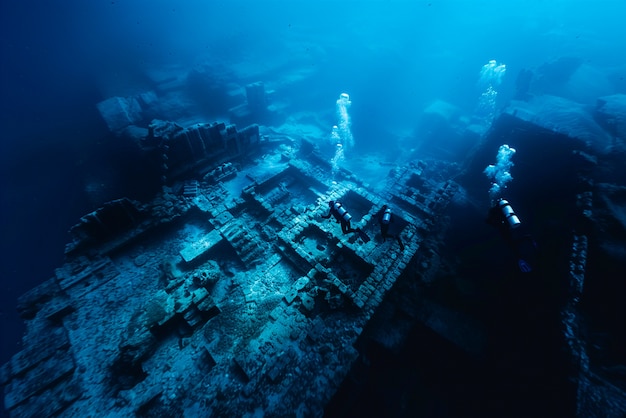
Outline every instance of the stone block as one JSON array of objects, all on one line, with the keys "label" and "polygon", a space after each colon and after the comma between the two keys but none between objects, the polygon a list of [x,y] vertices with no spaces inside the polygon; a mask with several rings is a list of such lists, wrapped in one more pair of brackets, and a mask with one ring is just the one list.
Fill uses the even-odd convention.
[{"label": "stone block", "polygon": [[216,244],[222,240],[221,236],[217,230],[213,230],[198,240],[192,242],[179,253],[185,262],[190,262],[202,255],[210,249]]},{"label": "stone block", "polygon": [[11,362],[7,362],[0,367],[0,386],[2,386],[6,385],[13,375],[11,367]]},{"label": "stone block", "polygon": [[78,399],[83,393],[83,389],[77,379],[73,379],[60,382],[57,386],[45,391],[37,397],[30,398],[24,403],[17,406],[10,412],[12,416],[27,417],[48,417],[57,416],[61,411],[66,409],[69,405]]},{"label": "stone block", "polygon": [[[56,295],[61,290],[55,278],[51,278],[40,285],[22,295],[18,298],[17,309],[23,319],[32,319],[44,303]],[[57,269],[58,271],[62,269]]]},{"label": "stone block", "polygon": [[[62,290],[66,290],[78,283],[83,282],[88,283],[90,279],[92,281],[98,280],[98,282],[102,283],[114,277],[119,273],[115,268],[110,259],[106,257],[97,260],[78,273],[70,273],[57,269],[57,277],[58,283]],[[95,273],[98,273],[98,278],[94,278]]]},{"label": "stone block", "polygon": [[347,294],[346,293],[348,290],[348,288],[346,284],[340,282],[339,286],[338,287],[339,291],[343,294]]},{"label": "stone block", "polygon": [[207,290],[203,287],[201,287],[194,290],[193,290],[192,294],[192,298],[194,302],[196,305],[200,303],[205,299],[207,298],[209,294]]},{"label": "stone block", "polygon": [[[282,312],[282,308],[279,306],[270,312],[269,317],[272,321],[276,321],[279,317],[280,318]],[[295,299],[295,296],[294,297]]]},{"label": "stone block", "polygon": [[14,355],[11,360],[11,371],[13,375],[19,375],[36,366],[42,361],[53,356],[58,350],[67,347],[69,343],[66,330],[61,327],[51,328],[46,328],[41,333],[46,336],[42,340],[42,344],[34,346],[31,345]]},{"label": "stone block", "polygon": [[220,309],[216,306],[215,302],[212,297],[207,295],[208,296],[204,298],[200,301],[196,302],[196,306],[200,312],[207,312],[213,309]]},{"label": "stone block", "polygon": [[5,390],[5,407],[10,410],[30,397],[47,389],[57,383],[63,378],[69,375],[74,371],[75,365],[72,357],[66,353],[60,353],[45,361],[22,377],[14,379],[8,384]]},{"label": "stone block", "polygon": [[117,132],[130,125],[137,124],[141,121],[141,107],[138,101],[135,98],[113,97],[98,103],[97,107],[108,128],[113,132]]},{"label": "stone block", "polygon": [[64,298],[57,297],[52,301],[45,305],[45,306],[42,310],[42,315],[48,320],[55,323],[60,323],[61,319],[67,315],[75,311],[75,309],[72,305],[69,298],[62,297]]},{"label": "stone block", "polygon": [[291,288],[285,295],[284,297],[287,303],[287,304],[291,304],[297,296],[298,294],[297,290],[293,288]]},{"label": "stone block", "polygon": [[294,283],[293,288],[297,291],[302,290],[309,282],[309,278],[307,277],[301,277]]},{"label": "stone block", "polygon": [[142,408],[146,408],[149,404],[157,399],[161,396],[163,391],[161,386],[157,385],[154,385],[146,388],[147,385],[140,385],[132,390],[134,396],[129,397],[134,408],[137,417],[142,409]]}]

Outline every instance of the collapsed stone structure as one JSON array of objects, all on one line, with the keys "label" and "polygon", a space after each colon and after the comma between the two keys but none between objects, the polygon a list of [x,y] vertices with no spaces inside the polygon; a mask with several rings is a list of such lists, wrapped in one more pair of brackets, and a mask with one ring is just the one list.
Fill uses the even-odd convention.
[{"label": "collapsed stone structure", "polygon": [[[215,414],[238,416],[258,410],[277,416],[295,413],[319,416],[359,355],[353,346],[388,291],[420,251],[420,242],[456,190],[454,182],[432,182],[422,176],[420,167],[404,167],[389,178],[391,192],[383,200],[347,171],[340,182],[331,183],[328,164],[313,154],[303,157],[269,138],[259,139],[258,127],[228,131],[237,155],[246,150],[274,148],[254,171],[243,165],[236,178],[243,184],[238,193],[230,193],[221,181],[214,184],[196,182],[193,191],[174,183],[147,205],[122,198],[85,217],[71,230],[74,240],[67,246],[67,263],[56,271],[55,277],[20,298],[20,311],[29,326],[24,351],[3,367],[7,409],[15,416],[84,416],[86,411],[103,415],[177,416],[186,411],[209,411]],[[366,233],[374,236],[378,227],[376,215],[384,203],[398,203],[395,214],[406,249],[401,252],[395,242],[362,244],[355,236],[343,236],[338,226],[321,218],[329,200],[342,200]],[[200,146],[214,132],[224,131],[223,124],[180,129],[157,145],[168,144],[169,165],[179,179],[192,172],[209,152]]]},{"label": "collapsed stone structure", "polygon": [[[626,403],[624,393],[588,354],[579,305],[588,268],[591,241],[603,233],[620,242],[620,231],[596,231],[609,219],[618,219],[624,190],[617,185],[595,185],[592,179],[600,158],[581,141],[536,125],[536,116],[519,107],[503,114],[463,167],[441,160],[423,160],[394,165],[379,192],[345,169],[332,178],[329,164],[308,141],[274,133],[264,134],[257,124],[240,130],[224,123],[181,125],[155,119],[139,146],[162,167],[163,190],[147,204],[120,198],[87,215],[70,231],[73,239],[66,247],[67,260],[49,280],[21,297],[18,308],[27,326],[22,350],[0,369],[0,383],[5,386],[5,405],[12,416],[244,416],[334,416],[370,403],[362,398],[361,376],[370,368],[371,345],[396,355],[417,323],[448,343],[447,351],[496,382],[470,393],[480,401],[495,395],[504,398],[542,378],[570,397],[550,407],[584,417],[597,407],[607,416],[616,416]],[[565,189],[558,233],[544,239],[560,251],[547,262],[542,282],[511,281],[510,290],[498,280],[497,303],[476,292],[443,244],[449,230],[456,231],[483,220],[467,211],[454,219],[449,211],[451,203],[484,193],[484,185],[470,182],[467,173],[481,172],[504,136],[509,141],[524,141],[539,159],[567,155],[562,166],[539,165],[526,170],[539,172],[545,184],[513,191],[512,199],[536,204],[573,177],[575,185]],[[338,224],[324,219],[329,200],[339,200],[351,211],[353,223],[374,239],[364,244],[355,234],[343,235]],[[394,240],[381,241],[377,216],[384,203],[393,207],[395,231],[406,245],[403,251]],[[530,352],[541,348],[550,353],[565,353],[553,368],[528,376],[526,370],[537,366]],[[529,340],[521,365],[504,367],[503,374],[486,372],[510,361],[506,350]],[[564,278],[567,282],[567,294],[560,300],[549,289]],[[545,393],[529,391],[528,410],[538,405]],[[544,333],[557,317],[559,335],[550,341]],[[525,319],[517,323],[510,320],[513,309]],[[489,337],[503,334],[510,347]],[[459,296],[463,291],[477,297],[469,302]],[[395,401],[408,393],[398,390]],[[488,313],[479,309],[489,303]]]}]

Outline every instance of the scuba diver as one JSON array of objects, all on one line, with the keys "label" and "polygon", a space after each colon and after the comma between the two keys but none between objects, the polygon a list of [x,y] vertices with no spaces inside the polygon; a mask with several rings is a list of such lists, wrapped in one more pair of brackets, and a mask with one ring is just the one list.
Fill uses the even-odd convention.
[{"label": "scuba diver", "polygon": [[391,210],[387,205],[383,205],[383,206],[380,212],[379,218],[379,222],[381,229],[381,235],[383,239],[383,242],[385,242],[387,238],[395,238],[397,241],[402,251],[405,249],[404,245],[400,238],[399,234],[395,235],[389,234],[390,223],[394,222],[392,217]]},{"label": "scuba diver", "polygon": [[537,250],[535,242],[520,220],[507,200],[501,198],[497,200],[495,204],[490,210],[488,215],[487,222],[498,229],[503,237],[515,253],[519,270],[524,273],[528,273],[532,272],[536,269],[537,261]]},{"label": "scuba diver", "polygon": [[329,214],[321,217],[328,220],[332,216],[335,218],[336,222],[340,223],[343,234],[347,234],[353,232],[358,233],[365,243],[370,240],[368,236],[359,228],[353,229],[351,226],[351,219],[352,217],[342,205],[340,202],[336,202],[331,200],[329,203]]}]

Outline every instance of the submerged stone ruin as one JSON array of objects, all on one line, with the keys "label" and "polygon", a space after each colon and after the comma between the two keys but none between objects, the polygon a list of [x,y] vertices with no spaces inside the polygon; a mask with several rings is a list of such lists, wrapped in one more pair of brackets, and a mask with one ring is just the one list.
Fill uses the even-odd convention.
[{"label": "submerged stone ruin", "polygon": [[[624,410],[624,389],[613,376],[619,361],[605,353],[604,348],[590,348],[583,329],[584,282],[604,274],[594,256],[619,266],[621,232],[602,225],[622,219],[624,189],[601,176],[597,167],[611,158],[577,138],[579,124],[564,132],[553,130],[525,106],[508,109],[479,139],[475,131],[457,125],[453,130],[476,141],[463,162],[435,158],[409,161],[390,166],[382,188],[376,189],[345,168],[333,174],[327,157],[321,155],[313,142],[288,132],[271,131],[254,124],[242,129],[222,123],[195,123],[186,125],[155,119],[138,143],[146,160],[154,163],[154,180],[162,190],[148,203],[119,198],[86,215],[72,229],[65,260],[52,277],[20,298],[18,308],[27,328],[22,350],[0,369],[0,383],[5,387],[5,406],[12,417],[365,416],[369,412],[405,417],[412,410],[427,415],[435,407],[452,415],[481,414],[483,417],[521,410],[525,413],[557,412],[576,416],[618,416]],[[542,244],[543,271],[530,277],[510,269],[510,255],[498,239],[482,231],[485,213],[473,203],[485,195],[485,182],[474,180],[491,160],[503,137],[520,149],[516,187],[511,188],[510,199],[527,207],[519,213],[534,218],[534,233]],[[359,234],[343,234],[337,222],[322,217],[328,213],[328,201],[340,201],[352,214],[352,223],[372,240],[365,242]],[[137,121],[139,110],[122,119],[116,108],[133,108],[147,102],[110,100],[103,103],[111,129],[121,129]],[[379,224],[383,204],[393,208],[393,234],[401,238],[403,249],[394,238],[382,241]],[[241,121],[249,119],[263,102],[262,84],[250,87],[258,101],[232,110]],[[606,119],[620,130],[620,119],[606,117],[610,102],[605,99],[601,108]],[[599,252],[600,242],[616,242]],[[546,162],[564,156],[559,166]]]}]

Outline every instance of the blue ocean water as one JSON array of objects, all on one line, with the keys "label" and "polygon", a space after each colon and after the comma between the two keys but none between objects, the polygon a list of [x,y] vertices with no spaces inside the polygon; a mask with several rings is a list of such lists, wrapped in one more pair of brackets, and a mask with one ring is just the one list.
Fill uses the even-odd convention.
[{"label": "blue ocean water", "polygon": [[[437,100],[447,102],[468,113],[474,112],[485,87],[480,84],[481,69],[491,60],[506,64],[506,74],[498,85],[497,107],[504,106],[518,92],[517,77],[523,69],[536,69],[565,57],[575,59],[575,75],[565,86],[557,83],[569,68],[556,68],[544,90],[585,106],[594,106],[598,97],[626,92],[626,3],[621,0],[486,1],[444,0],[388,1],[171,1],[109,0],[49,2],[4,0],[0,4],[0,225],[1,336],[0,363],[6,362],[19,348],[23,326],[15,310],[17,297],[53,275],[53,269],[61,265],[68,229],[84,214],[95,209],[105,201],[132,193],[137,199],[150,194],[134,187],[141,183],[142,169],[133,166],[133,155],[111,135],[95,104],[112,96],[128,96],[152,89],[157,81],[200,68],[213,74],[217,84],[241,86],[262,79],[274,92],[274,100],[290,113],[310,112],[330,129],[335,123],[335,102],[341,92],[350,92],[352,131],[357,152],[401,152],[420,147],[420,138],[412,136],[423,110]],[[209,121],[227,118],[232,101],[227,94],[208,99],[198,92],[199,113]]]}]

